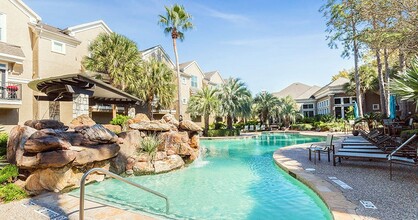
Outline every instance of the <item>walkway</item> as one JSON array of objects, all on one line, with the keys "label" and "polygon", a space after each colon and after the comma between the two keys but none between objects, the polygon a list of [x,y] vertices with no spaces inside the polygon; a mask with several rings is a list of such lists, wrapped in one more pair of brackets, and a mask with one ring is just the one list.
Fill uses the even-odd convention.
[{"label": "walkway", "polygon": [[[35,197],[1,205],[0,206],[1,219],[37,220],[44,220],[48,219],[55,220],[63,220],[70,219],[79,220],[79,198],[67,194],[47,193]],[[151,217],[112,207],[85,200],[85,220],[98,219],[116,219],[149,220],[156,219]]]}]

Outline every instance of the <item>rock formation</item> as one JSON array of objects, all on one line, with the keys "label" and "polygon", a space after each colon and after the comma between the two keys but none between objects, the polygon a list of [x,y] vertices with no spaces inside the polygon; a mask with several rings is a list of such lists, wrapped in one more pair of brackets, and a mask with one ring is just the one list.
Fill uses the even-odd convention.
[{"label": "rock formation", "polygon": [[[122,132],[117,135],[102,125],[96,123],[86,116],[81,116],[74,120],[70,130],[60,122],[51,120],[36,120],[26,121],[24,126],[17,125],[10,132],[7,149],[7,158],[9,162],[18,166],[21,174],[26,176],[25,189],[32,194],[37,194],[44,190],[53,191],[60,191],[78,187],[83,174],[91,168],[103,168],[119,174],[130,175],[156,174],[166,172],[183,167],[187,163],[197,158],[199,150],[199,138],[198,133],[202,129],[191,121],[178,122],[173,115],[167,114],[160,120],[151,121],[143,114],[139,114],[130,122],[130,131]],[[148,152],[142,147],[141,142],[148,135],[158,136],[159,144],[154,151]],[[86,182],[104,180],[104,175],[98,174],[91,174]]]}]

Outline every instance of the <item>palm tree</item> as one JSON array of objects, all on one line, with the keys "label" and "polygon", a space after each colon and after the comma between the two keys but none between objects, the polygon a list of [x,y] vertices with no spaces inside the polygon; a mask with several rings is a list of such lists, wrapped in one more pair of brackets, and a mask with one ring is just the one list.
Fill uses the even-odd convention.
[{"label": "palm tree", "polygon": [[193,24],[191,22],[192,16],[186,12],[185,8],[180,5],[176,4],[170,8],[165,6],[166,11],[166,15],[159,15],[159,19],[160,19],[158,23],[164,28],[164,34],[171,34],[176,62],[177,81],[178,91],[178,114],[181,114],[181,84],[178,53],[177,51],[176,40],[179,38],[182,42],[184,39],[184,34],[183,32],[193,28]]},{"label": "palm tree", "polygon": [[269,119],[274,116],[275,111],[274,110],[279,103],[279,102],[278,98],[267,92],[262,92],[258,94],[257,94],[254,100],[256,112],[258,112],[260,119],[260,121],[264,124],[269,125]]},{"label": "palm tree", "polygon": [[295,101],[292,97],[288,96],[281,99],[280,102],[279,109],[280,107],[279,114],[279,115],[283,121],[285,127],[289,127],[291,123],[294,123],[298,117],[303,117],[303,116],[299,111],[297,108],[297,105]]},{"label": "palm tree", "polygon": [[149,62],[144,62],[141,68],[141,72],[136,74],[134,77],[134,83],[129,84],[128,90],[133,94],[146,102],[147,106],[148,114],[152,119],[152,112],[153,104],[165,108],[170,106],[174,97],[175,85],[173,82],[173,70],[164,63],[156,60],[152,58]]},{"label": "palm tree", "polygon": [[103,33],[98,36],[91,44],[89,47],[90,56],[84,57],[82,64],[88,70],[103,73],[109,76],[111,85],[123,90],[130,84],[133,82],[133,76],[139,72],[139,68],[142,58],[135,42],[122,35],[115,33],[107,34]]},{"label": "palm tree", "polygon": [[393,80],[390,85],[390,90],[395,94],[401,97],[403,99],[401,100],[415,101],[416,105],[416,109],[418,109],[418,56],[416,56],[414,60],[411,61],[411,63],[410,67],[406,70],[405,74],[401,74],[398,78],[393,79]]},{"label": "palm tree", "polygon": [[207,135],[209,128],[209,116],[212,114],[217,112],[219,107],[218,90],[214,88],[206,87],[204,87],[204,88],[191,97],[190,100],[187,111],[189,113],[194,117],[201,115],[205,116],[204,117],[204,135]]},{"label": "palm tree", "polygon": [[233,119],[236,117],[245,117],[251,114],[251,94],[245,84],[239,79],[229,78],[221,87],[219,93],[219,98],[221,102],[220,107],[220,114],[227,117],[227,129],[233,129]]}]

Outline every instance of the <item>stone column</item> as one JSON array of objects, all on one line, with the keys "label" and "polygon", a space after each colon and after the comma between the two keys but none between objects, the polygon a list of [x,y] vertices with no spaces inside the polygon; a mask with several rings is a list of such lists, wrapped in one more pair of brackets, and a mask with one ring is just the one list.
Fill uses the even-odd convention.
[{"label": "stone column", "polygon": [[89,115],[89,96],[85,94],[73,94],[73,118],[75,118],[79,116],[84,114]]}]

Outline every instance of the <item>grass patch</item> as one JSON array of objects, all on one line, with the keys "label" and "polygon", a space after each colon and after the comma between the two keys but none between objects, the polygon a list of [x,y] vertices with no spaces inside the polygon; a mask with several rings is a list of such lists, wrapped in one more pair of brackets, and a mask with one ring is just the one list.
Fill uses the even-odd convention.
[{"label": "grass patch", "polygon": [[8,134],[4,132],[3,132],[1,133],[0,134],[0,157],[6,155],[7,147]]},{"label": "grass patch", "polygon": [[12,183],[10,183],[4,186],[0,186],[0,200],[4,201],[5,202],[10,202],[15,200],[19,200],[27,197],[27,194],[23,189],[16,185]]},{"label": "grass patch", "polygon": [[8,165],[1,169],[0,172],[0,184],[2,184],[6,182],[10,182],[9,183],[13,181],[13,179],[17,177],[19,173],[18,172],[18,168],[14,165]]}]

